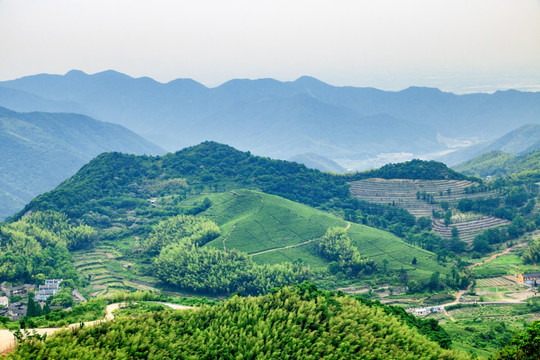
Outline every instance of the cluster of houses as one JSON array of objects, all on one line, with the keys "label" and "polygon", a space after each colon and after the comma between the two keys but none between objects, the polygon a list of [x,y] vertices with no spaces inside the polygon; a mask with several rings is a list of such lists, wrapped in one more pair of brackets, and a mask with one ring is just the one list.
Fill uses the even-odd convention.
[{"label": "cluster of houses", "polygon": [[528,273],[518,274],[518,283],[523,284],[525,283],[531,285],[540,285],[540,272],[535,272],[537,273]]},{"label": "cluster of houses", "polygon": [[[9,299],[13,296],[19,296],[25,300],[29,291],[35,291],[35,285],[27,284],[19,286],[11,286],[4,282],[0,284],[0,290],[2,294],[0,297],[0,306],[4,307],[0,309],[0,316],[6,316],[15,321],[26,315],[27,311],[26,301],[18,301],[10,303]],[[47,279],[44,285],[40,285],[35,294],[35,300],[38,302],[45,302],[48,297],[55,295],[58,293],[62,279]]]}]

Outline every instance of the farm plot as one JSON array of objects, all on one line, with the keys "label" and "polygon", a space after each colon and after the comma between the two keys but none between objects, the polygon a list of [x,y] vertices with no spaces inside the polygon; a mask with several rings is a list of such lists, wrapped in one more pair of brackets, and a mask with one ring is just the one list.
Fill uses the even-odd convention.
[{"label": "farm plot", "polygon": [[540,317],[539,313],[531,313],[525,304],[507,304],[509,305],[489,306],[474,305],[447,311],[456,321],[440,321],[442,327],[448,332],[452,339],[453,344],[453,348],[469,352],[473,354],[487,358],[502,347],[504,343],[510,339],[514,332],[521,331],[533,321]]},{"label": "farm plot", "polygon": [[[209,242],[205,246],[223,249],[234,249],[245,252],[253,256],[254,261],[261,264],[273,264],[300,260],[314,269],[326,268],[329,264],[316,250],[316,243],[330,227],[340,227],[346,229],[351,240],[363,255],[374,260],[381,269],[386,262],[388,269],[408,271],[411,278],[426,279],[434,272],[448,273],[448,269],[438,264],[434,254],[406,243],[401,239],[390,233],[363,225],[347,222],[328,213],[278,197],[250,190],[237,190],[215,194],[204,194],[212,203],[211,207],[199,215],[215,221],[221,228],[221,236]],[[413,258],[417,258],[417,264],[412,265]]]},{"label": "farm plot", "polygon": [[480,234],[485,230],[490,228],[509,225],[511,223],[507,220],[489,216],[479,216],[477,219],[450,224],[448,227],[444,224],[444,219],[434,219],[432,223],[433,231],[443,238],[449,239],[452,238],[452,228],[456,227],[458,231],[460,239],[470,244],[474,238],[476,236]]},{"label": "farm plot", "polygon": [[205,246],[238,250],[253,254],[265,251],[300,245],[323,236],[329,227],[345,227],[347,222],[315,209],[281,198],[253,191],[243,190],[238,190],[225,193],[206,195],[212,202],[212,206],[201,215],[216,222],[221,227],[221,236],[210,242]]},{"label": "farm plot", "polygon": [[153,289],[154,279],[136,274],[131,269],[133,264],[123,260],[121,253],[111,245],[107,244],[102,244],[91,250],[79,251],[74,253],[74,264],[81,278],[89,280],[90,284],[88,289],[91,296],[97,296],[109,294],[117,291],[146,290]]},{"label": "farm plot", "polygon": [[530,287],[523,285],[517,283],[517,277],[513,276],[506,276],[504,277],[500,277],[480,279],[477,279],[476,292],[480,297],[481,301],[513,302],[522,301],[534,295],[534,292],[530,291]]},{"label": "farm plot", "polygon": [[442,210],[438,204],[432,204],[425,201],[417,193],[425,193],[431,195],[435,202],[444,201],[451,203],[455,203],[464,198],[472,198],[493,196],[495,192],[485,192],[470,194],[465,193],[465,188],[469,187],[475,183],[465,180],[425,180],[391,179],[373,178],[350,182],[350,191],[352,196],[360,200],[373,203],[394,205],[405,209],[417,217],[424,216],[431,217],[433,210],[440,211]]},{"label": "farm plot", "polygon": [[495,277],[497,278],[493,278],[479,279],[477,281],[477,287],[504,287],[515,286],[517,281],[513,281],[506,277]]},{"label": "farm plot", "polygon": [[538,272],[538,267],[534,265],[524,265],[521,258],[521,253],[522,249],[514,249],[508,254],[504,254],[489,262],[487,262],[473,268],[472,271],[476,278],[491,278],[497,276],[502,276],[507,275],[516,278],[517,274],[529,272]]}]

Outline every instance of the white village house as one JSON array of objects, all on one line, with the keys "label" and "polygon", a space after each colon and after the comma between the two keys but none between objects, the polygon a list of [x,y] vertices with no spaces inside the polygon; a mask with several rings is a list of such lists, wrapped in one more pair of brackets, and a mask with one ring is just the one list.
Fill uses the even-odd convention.
[{"label": "white village house", "polygon": [[44,285],[40,285],[38,290],[35,295],[35,299],[38,301],[46,301],[48,297],[56,295],[58,292],[60,287],[60,283],[64,280],[62,279],[46,279]]}]

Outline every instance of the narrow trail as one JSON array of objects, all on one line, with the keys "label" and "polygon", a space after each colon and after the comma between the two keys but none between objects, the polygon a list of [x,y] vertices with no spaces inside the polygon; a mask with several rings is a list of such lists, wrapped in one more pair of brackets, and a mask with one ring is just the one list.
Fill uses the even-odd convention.
[{"label": "narrow trail", "polygon": [[[290,245],[283,247],[265,250],[257,252],[251,253],[248,255],[253,256],[254,256],[263,254],[276,251],[290,249],[300,247],[306,245],[319,239],[320,238],[314,238],[298,244]],[[343,229],[346,231],[350,228],[351,224],[350,222],[347,222],[347,226]]]},{"label": "narrow trail", "polygon": [[[16,340],[12,332],[8,330],[0,330],[0,355],[11,353],[14,349],[16,344]],[[101,319],[82,323],[85,326],[92,326],[104,322],[112,320],[115,318],[113,312],[126,305],[124,303],[115,303],[107,306],[105,316]],[[81,323],[75,323],[59,328],[47,328],[27,329],[30,334],[36,333],[40,335],[47,334],[47,336],[51,335],[58,331],[66,329],[72,329],[80,327]],[[163,305],[176,310],[185,310],[196,309],[195,307],[163,302],[150,302]]]},{"label": "narrow trail", "polygon": [[224,237],[222,244],[223,242],[223,249],[225,252],[226,248],[226,241],[232,233],[234,230],[237,224],[235,223],[229,232],[226,237]]},{"label": "narrow trail", "polygon": [[308,244],[314,241],[320,239],[318,238],[315,238],[311,239],[301,243],[293,245],[289,245],[284,247],[277,248],[265,250],[249,254],[250,256],[254,256],[262,254],[276,251],[280,250],[284,250],[294,248],[300,247],[304,245]]},{"label": "narrow trail", "polygon": [[453,316],[447,312],[445,307],[442,307],[442,313],[446,316],[453,322],[457,321],[453,318]]},{"label": "narrow trail", "polygon": [[519,247],[525,246],[528,243],[520,243],[508,248],[507,248],[503,251],[492,255],[488,258],[480,262],[469,265],[467,268],[471,268],[482,265],[489,262],[494,260],[498,257],[507,254],[512,250]]}]

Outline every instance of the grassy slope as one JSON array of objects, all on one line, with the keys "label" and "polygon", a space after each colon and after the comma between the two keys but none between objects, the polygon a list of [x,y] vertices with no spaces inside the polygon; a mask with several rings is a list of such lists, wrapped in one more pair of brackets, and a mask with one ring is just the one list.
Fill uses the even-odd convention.
[{"label": "grassy slope", "polygon": [[[237,190],[224,193],[200,195],[209,198],[212,202],[212,206],[201,214],[217,223],[222,230],[222,235],[207,245],[222,249],[224,242],[227,249],[235,248],[253,255],[255,260],[260,263],[278,263],[300,259],[314,268],[326,267],[327,262],[316,253],[315,242],[308,241],[322,237],[329,227],[347,227],[347,222],[328,213],[275,196],[248,190]],[[362,225],[351,223],[347,233],[354,244],[358,246],[361,253],[373,259],[382,267],[384,259],[388,260],[388,269],[407,269],[413,278],[427,277],[434,271],[447,272],[436,261],[436,255],[407,243],[390,233]],[[415,256],[419,262],[415,267],[411,266],[411,261]],[[272,249],[278,250],[261,253],[259,252]]]}]

